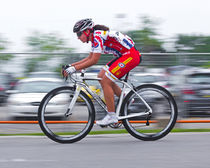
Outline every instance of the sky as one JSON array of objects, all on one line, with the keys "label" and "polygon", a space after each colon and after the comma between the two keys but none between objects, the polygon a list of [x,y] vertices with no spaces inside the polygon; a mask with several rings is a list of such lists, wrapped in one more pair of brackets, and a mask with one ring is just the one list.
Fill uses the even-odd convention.
[{"label": "sky", "polygon": [[[173,39],[176,35],[181,33],[210,35],[210,24],[209,20],[210,14],[210,0],[128,0],[107,0],[103,1],[97,0],[88,0],[90,1],[81,0],[77,1],[69,0],[0,0],[0,35],[12,42],[8,50],[11,52],[25,52],[27,49],[24,43],[26,37],[30,35],[34,31],[39,31],[45,33],[58,33],[63,38],[67,40],[69,47],[76,48],[76,52],[85,52],[89,50],[90,44],[84,44],[80,42],[72,31],[75,22],[84,18],[92,18],[96,24],[103,24],[108,26],[112,29],[122,31],[129,29],[134,29],[141,26],[139,20],[139,16],[147,15],[159,22],[157,26],[158,32],[163,39]],[[120,19],[115,16],[121,14],[125,14],[124,19]]]}]

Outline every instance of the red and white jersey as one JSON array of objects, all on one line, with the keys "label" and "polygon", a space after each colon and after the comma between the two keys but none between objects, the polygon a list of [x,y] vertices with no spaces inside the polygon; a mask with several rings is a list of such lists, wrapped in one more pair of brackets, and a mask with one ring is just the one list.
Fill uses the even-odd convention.
[{"label": "red and white jersey", "polygon": [[134,47],[134,43],[132,39],[126,35],[123,34],[119,32],[114,31],[110,31],[96,30],[93,34],[93,39],[92,43],[91,52],[95,53],[114,54],[114,55],[119,57],[121,56],[133,47]]}]

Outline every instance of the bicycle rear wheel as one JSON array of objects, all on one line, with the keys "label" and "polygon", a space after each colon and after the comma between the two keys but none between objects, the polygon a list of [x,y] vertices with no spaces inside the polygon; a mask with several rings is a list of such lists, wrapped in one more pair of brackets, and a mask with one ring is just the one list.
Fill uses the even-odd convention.
[{"label": "bicycle rear wheel", "polygon": [[[174,126],[176,122],[177,116],[177,106],[175,101],[172,95],[164,88],[157,85],[151,84],[147,84],[136,87],[136,91],[148,104],[152,109],[152,115],[146,115],[125,119],[122,121],[124,126],[129,133],[133,136],[139,139],[147,141],[156,140],[161,138],[167,135],[171,131]],[[148,109],[141,99],[137,96],[138,95],[131,90],[125,98],[122,105],[121,114],[124,116],[141,112],[146,113]]]},{"label": "bicycle rear wheel", "polygon": [[41,102],[38,113],[38,118],[39,124],[42,130],[48,137],[54,141],[61,143],[72,143],[80,140],[86,136],[89,133],[93,126],[95,118],[95,110],[92,102],[88,96],[81,90],[79,97],[76,102],[72,110],[72,114],[67,116],[66,115],[70,102],[71,102],[75,92],[75,89],[72,87],[61,87],[53,90],[46,95]]}]

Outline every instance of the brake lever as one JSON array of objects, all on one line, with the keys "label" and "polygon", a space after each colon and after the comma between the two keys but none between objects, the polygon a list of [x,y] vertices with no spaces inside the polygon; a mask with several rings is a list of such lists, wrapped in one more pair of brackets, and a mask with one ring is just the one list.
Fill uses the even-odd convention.
[{"label": "brake lever", "polygon": [[79,72],[81,72],[81,75],[83,78],[86,71],[86,69],[83,69]]},{"label": "brake lever", "polygon": [[62,76],[65,81],[66,82],[68,78],[68,74],[67,76],[64,76],[64,71],[65,65],[62,65]]}]

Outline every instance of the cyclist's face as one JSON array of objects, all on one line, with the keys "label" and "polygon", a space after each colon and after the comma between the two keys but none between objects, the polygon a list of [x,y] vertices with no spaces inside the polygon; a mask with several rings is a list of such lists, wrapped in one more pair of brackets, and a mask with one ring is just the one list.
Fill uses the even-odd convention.
[{"label": "cyclist's face", "polygon": [[79,37],[78,35],[78,39],[82,41],[83,43],[87,42],[87,37],[83,32]]}]

